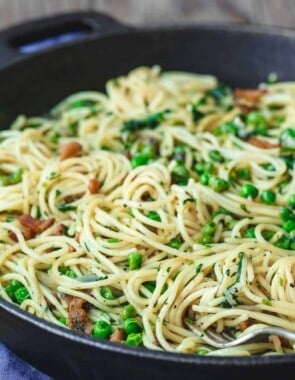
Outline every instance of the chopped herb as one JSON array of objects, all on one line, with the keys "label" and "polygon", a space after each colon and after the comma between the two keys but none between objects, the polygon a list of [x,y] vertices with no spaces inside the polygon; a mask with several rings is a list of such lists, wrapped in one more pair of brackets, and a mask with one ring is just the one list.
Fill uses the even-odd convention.
[{"label": "chopped herb", "polygon": [[245,204],[241,204],[240,207],[242,210],[248,213],[249,212],[246,205]]},{"label": "chopped herb", "polygon": [[64,204],[60,204],[56,205],[57,209],[62,212],[73,211],[75,211],[77,207],[67,203],[62,203]]},{"label": "chopped herb", "polygon": [[74,109],[75,108],[83,108],[87,107],[88,108],[94,106],[96,103],[96,101],[87,99],[89,100],[79,100],[75,101],[70,104],[70,108]]},{"label": "chopped herb", "polygon": [[164,112],[160,112],[150,115],[143,119],[132,119],[124,122],[124,125],[120,132],[134,132],[143,129],[148,128],[153,129],[155,128],[164,120],[165,116],[165,110]]},{"label": "chopped herb", "polygon": [[70,124],[69,123],[69,128],[72,133],[72,136],[77,136],[78,134],[79,123],[77,122],[78,121],[74,122]]},{"label": "chopped herb", "polygon": [[131,208],[129,207],[128,206],[127,211],[128,215],[133,218],[134,216],[134,215]]},{"label": "chopped herb", "polygon": [[106,241],[109,243],[116,243],[121,242],[121,240],[117,238],[111,238]]},{"label": "chopped herb", "polygon": [[25,128],[37,129],[41,127],[42,124],[40,123],[30,123],[28,124],[27,124]]},{"label": "chopped herb", "polygon": [[59,322],[66,326],[67,324],[67,318],[63,317],[56,317]]},{"label": "chopped herb", "polygon": [[199,110],[198,109],[196,105],[192,105],[191,111],[192,115],[192,119],[194,122],[198,121],[205,116],[205,114]]},{"label": "chopped herb", "polygon": [[21,182],[23,174],[23,170],[24,169],[20,168],[8,175],[1,175],[0,178],[0,185],[5,186],[13,185]]},{"label": "chopped herb", "polygon": [[59,133],[56,131],[51,131],[47,136],[47,140],[51,143],[53,144],[57,144],[60,137],[61,137],[60,133]]},{"label": "chopped herb", "polygon": [[215,162],[222,163],[224,162],[224,158],[218,150],[210,150],[209,153],[209,158],[213,161]]},{"label": "chopped herb", "polygon": [[155,221],[160,222],[161,220],[160,215],[155,211],[149,211],[147,215],[146,214],[147,218],[148,218]]},{"label": "chopped herb", "polygon": [[12,215],[8,215],[5,220],[5,222],[9,222],[7,223],[14,221],[15,219],[16,218]]},{"label": "chopped herb", "polygon": [[[230,307],[235,306],[239,303],[238,302],[236,295],[237,290],[237,286],[240,281],[242,271],[244,263],[244,252],[240,252],[238,256],[239,260],[238,263],[237,274],[235,282],[228,287],[225,291],[224,296],[225,294],[225,305],[230,305]],[[229,307],[227,306],[222,306],[225,307]]]},{"label": "chopped herb", "polygon": [[280,139],[281,149],[282,152],[291,152],[295,153],[295,128],[286,128],[281,135]]},{"label": "chopped herb", "polygon": [[48,177],[48,180],[51,180],[56,179],[60,177],[60,174],[56,172],[51,172]]},{"label": "chopped herb", "polygon": [[208,93],[204,96],[213,98],[215,102],[218,106],[225,107],[227,108],[229,105],[228,101],[227,103],[227,98],[232,95],[232,92],[230,87],[224,84],[220,83],[214,88],[206,92]]},{"label": "chopped herb", "polygon": [[197,265],[196,270],[196,274],[200,273],[202,269],[203,265],[202,263],[201,263]]},{"label": "chopped herb", "polygon": [[262,304],[269,306],[272,306],[271,301],[269,298],[265,298],[263,299],[262,300]]},{"label": "chopped herb", "polygon": [[185,199],[183,202],[183,206],[184,205],[187,203],[195,203],[196,201],[196,199],[194,198],[187,198],[189,199]]}]

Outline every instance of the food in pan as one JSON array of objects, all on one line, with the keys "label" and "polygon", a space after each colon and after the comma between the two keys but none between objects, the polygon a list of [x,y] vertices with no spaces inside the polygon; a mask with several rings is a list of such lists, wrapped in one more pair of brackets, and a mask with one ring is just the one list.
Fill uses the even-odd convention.
[{"label": "food in pan", "polygon": [[106,94],[95,92],[82,92],[68,97],[43,117],[18,117],[9,130],[1,131],[0,170],[0,213],[0,263],[1,297],[46,320],[95,337],[150,349],[209,355],[251,355],[295,352],[292,343],[276,337],[217,351],[206,345],[186,327],[185,320],[204,330],[211,326],[220,331],[228,331],[237,336],[259,324],[279,326],[295,331],[295,83],[263,83],[256,89],[232,89],[212,76],[178,72],[163,72],[157,67],[142,67],[106,83]]}]

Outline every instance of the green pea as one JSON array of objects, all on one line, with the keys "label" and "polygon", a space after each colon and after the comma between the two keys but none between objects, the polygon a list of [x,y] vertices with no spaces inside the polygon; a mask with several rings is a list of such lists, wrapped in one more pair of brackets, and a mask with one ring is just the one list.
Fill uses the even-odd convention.
[{"label": "green pea", "polygon": [[216,192],[222,192],[226,191],[229,187],[229,183],[225,180],[219,177],[211,177],[210,181],[209,179],[209,184],[212,189]]},{"label": "green pea", "polygon": [[155,146],[151,144],[148,144],[144,146],[141,151],[141,155],[149,157],[151,159],[156,158],[157,156],[157,151]]},{"label": "green pea", "polygon": [[209,153],[209,157],[212,161],[221,163],[224,162],[224,158],[218,150],[210,150]]},{"label": "green pea", "polygon": [[276,195],[273,191],[267,190],[263,191],[262,191],[260,195],[260,198],[263,203],[271,205],[275,203],[276,199]]},{"label": "green pea", "polygon": [[136,310],[133,305],[129,304],[125,306],[124,306],[120,314],[120,315],[123,320],[133,317],[135,317],[137,313]]},{"label": "green pea", "polygon": [[168,246],[169,246],[175,249],[179,249],[182,244],[182,242],[179,238],[175,238],[171,240],[169,244],[168,242]]},{"label": "green pea", "polygon": [[140,268],[142,263],[142,254],[138,252],[133,252],[128,255],[129,269],[131,270],[135,270]]},{"label": "green pea", "polygon": [[267,135],[267,121],[263,114],[259,112],[254,111],[254,112],[249,113],[246,118],[246,124],[249,126],[255,127],[253,133],[257,135]]},{"label": "green pea", "polygon": [[200,175],[204,173],[212,173],[214,169],[214,168],[213,164],[210,162],[199,162],[195,164],[194,169],[197,173],[198,174]]},{"label": "green pea", "polygon": [[143,341],[142,338],[142,334],[138,333],[132,333],[128,335],[125,342],[127,345],[134,346],[138,346],[142,345]]},{"label": "green pea", "polygon": [[255,125],[253,126],[261,125],[265,125],[267,121],[266,120],[266,119],[262,113],[255,111],[253,111],[248,114],[246,118],[246,124],[249,125]]},{"label": "green pea", "polygon": [[245,237],[248,238],[254,238],[256,237],[255,232],[255,227],[249,227],[245,232]]},{"label": "green pea", "polygon": [[241,168],[236,171],[237,175],[238,178],[241,179],[245,180],[250,179],[250,170],[247,168]]},{"label": "green pea", "polygon": [[136,318],[132,317],[130,318],[126,318],[128,319],[124,320],[123,326],[124,330],[128,335],[132,333],[137,333],[142,332],[142,326],[138,321]]},{"label": "green pea", "polygon": [[286,207],[282,207],[280,210],[280,214],[281,218],[285,221],[287,220],[291,220],[295,221],[295,215],[291,208]]},{"label": "green pea", "polygon": [[201,230],[204,236],[205,235],[213,235],[215,232],[217,227],[216,223],[212,222],[209,223],[203,226],[202,230]]},{"label": "green pea", "polygon": [[59,140],[60,136],[61,137],[60,133],[57,132],[57,131],[53,131],[51,132],[47,135],[47,139],[50,143],[55,144],[57,144]]},{"label": "green pea", "polygon": [[264,239],[268,241],[271,240],[275,233],[274,231],[267,230],[263,230],[265,231],[262,231],[262,235],[264,238]]},{"label": "green pea", "polygon": [[287,249],[285,250],[289,249],[290,243],[291,243],[290,238],[286,235],[282,235],[281,238],[280,238],[274,243],[275,245],[276,246],[282,249]]},{"label": "green pea", "polygon": [[23,304],[21,303],[27,299],[30,299],[30,295],[28,291],[25,287],[22,286],[15,291],[14,296],[16,301],[19,305]]},{"label": "green pea", "polygon": [[288,199],[288,205],[292,207],[293,208],[295,208],[295,194],[292,194]]},{"label": "green pea", "polygon": [[229,188],[229,183],[225,180],[223,178],[217,177],[211,177],[209,181],[209,186],[215,191],[219,193],[221,193]]},{"label": "green pea", "polygon": [[210,244],[213,242],[213,237],[210,235],[204,235],[201,240],[200,243],[205,245]]},{"label": "green pea", "polygon": [[9,284],[5,287],[4,288],[4,289],[11,300],[15,302],[16,301],[15,297],[15,293],[18,289],[23,287],[22,283],[16,280],[11,280]]},{"label": "green pea", "polygon": [[293,220],[285,220],[283,223],[283,229],[288,232],[295,230],[295,221]]},{"label": "green pea", "polygon": [[222,124],[214,130],[214,134],[218,136],[225,134],[231,134],[236,135],[238,131],[238,130],[237,126],[233,123],[231,122],[226,123]]},{"label": "green pea", "polygon": [[237,223],[237,221],[235,220],[231,220],[226,223],[226,227],[230,230],[232,230],[235,226]]},{"label": "green pea", "polygon": [[67,271],[65,275],[70,278],[73,278],[71,279],[77,278],[77,276],[75,272],[71,270]]},{"label": "green pea", "polygon": [[245,198],[251,198],[253,199],[257,197],[258,193],[258,189],[253,185],[248,183],[249,184],[243,184],[240,189],[240,196],[244,197]]},{"label": "green pea", "polygon": [[106,286],[102,286],[104,287],[101,287],[100,292],[101,296],[106,299],[109,300],[114,300],[116,298],[113,293],[110,287]]},{"label": "green pea", "polygon": [[201,184],[202,184],[207,186],[209,183],[211,176],[209,173],[205,172],[200,176],[200,180]]},{"label": "green pea", "polygon": [[148,218],[155,221],[161,222],[161,219],[159,215],[156,211],[149,211],[147,214],[147,218]]},{"label": "green pea", "polygon": [[76,273],[69,268],[70,267],[65,266],[61,266],[60,268],[59,266],[59,272],[64,275],[70,278],[75,278],[77,277]]},{"label": "green pea", "polygon": [[149,162],[150,158],[149,156],[141,154],[137,155],[135,155],[131,160],[131,164],[132,168],[134,168],[145,165]]},{"label": "green pea", "polygon": [[187,184],[189,177],[190,174],[188,169],[181,163],[178,162],[172,172],[172,178],[173,182],[181,186],[183,186]]},{"label": "green pea", "polygon": [[96,322],[93,328],[92,335],[97,338],[104,339],[108,339],[112,333],[111,325],[107,322],[103,320],[98,320],[100,321]]}]

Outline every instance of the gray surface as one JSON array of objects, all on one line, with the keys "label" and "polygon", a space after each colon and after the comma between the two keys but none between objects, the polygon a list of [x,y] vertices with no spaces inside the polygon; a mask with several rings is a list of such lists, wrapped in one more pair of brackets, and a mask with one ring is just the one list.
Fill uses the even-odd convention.
[{"label": "gray surface", "polygon": [[74,10],[88,10],[93,9],[106,12],[127,23],[136,25],[165,24],[184,24],[188,22],[198,23],[203,22],[244,22],[258,24],[283,26],[286,27],[295,27],[295,0],[0,0],[0,29],[12,24],[46,15]]}]

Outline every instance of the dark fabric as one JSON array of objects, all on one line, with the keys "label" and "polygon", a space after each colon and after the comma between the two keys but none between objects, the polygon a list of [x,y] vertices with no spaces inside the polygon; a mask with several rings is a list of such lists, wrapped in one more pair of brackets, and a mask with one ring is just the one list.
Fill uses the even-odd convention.
[{"label": "dark fabric", "polygon": [[0,379],[11,380],[49,380],[50,378],[37,370],[30,365],[21,360],[5,347],[4,345],[0,344]]}]

